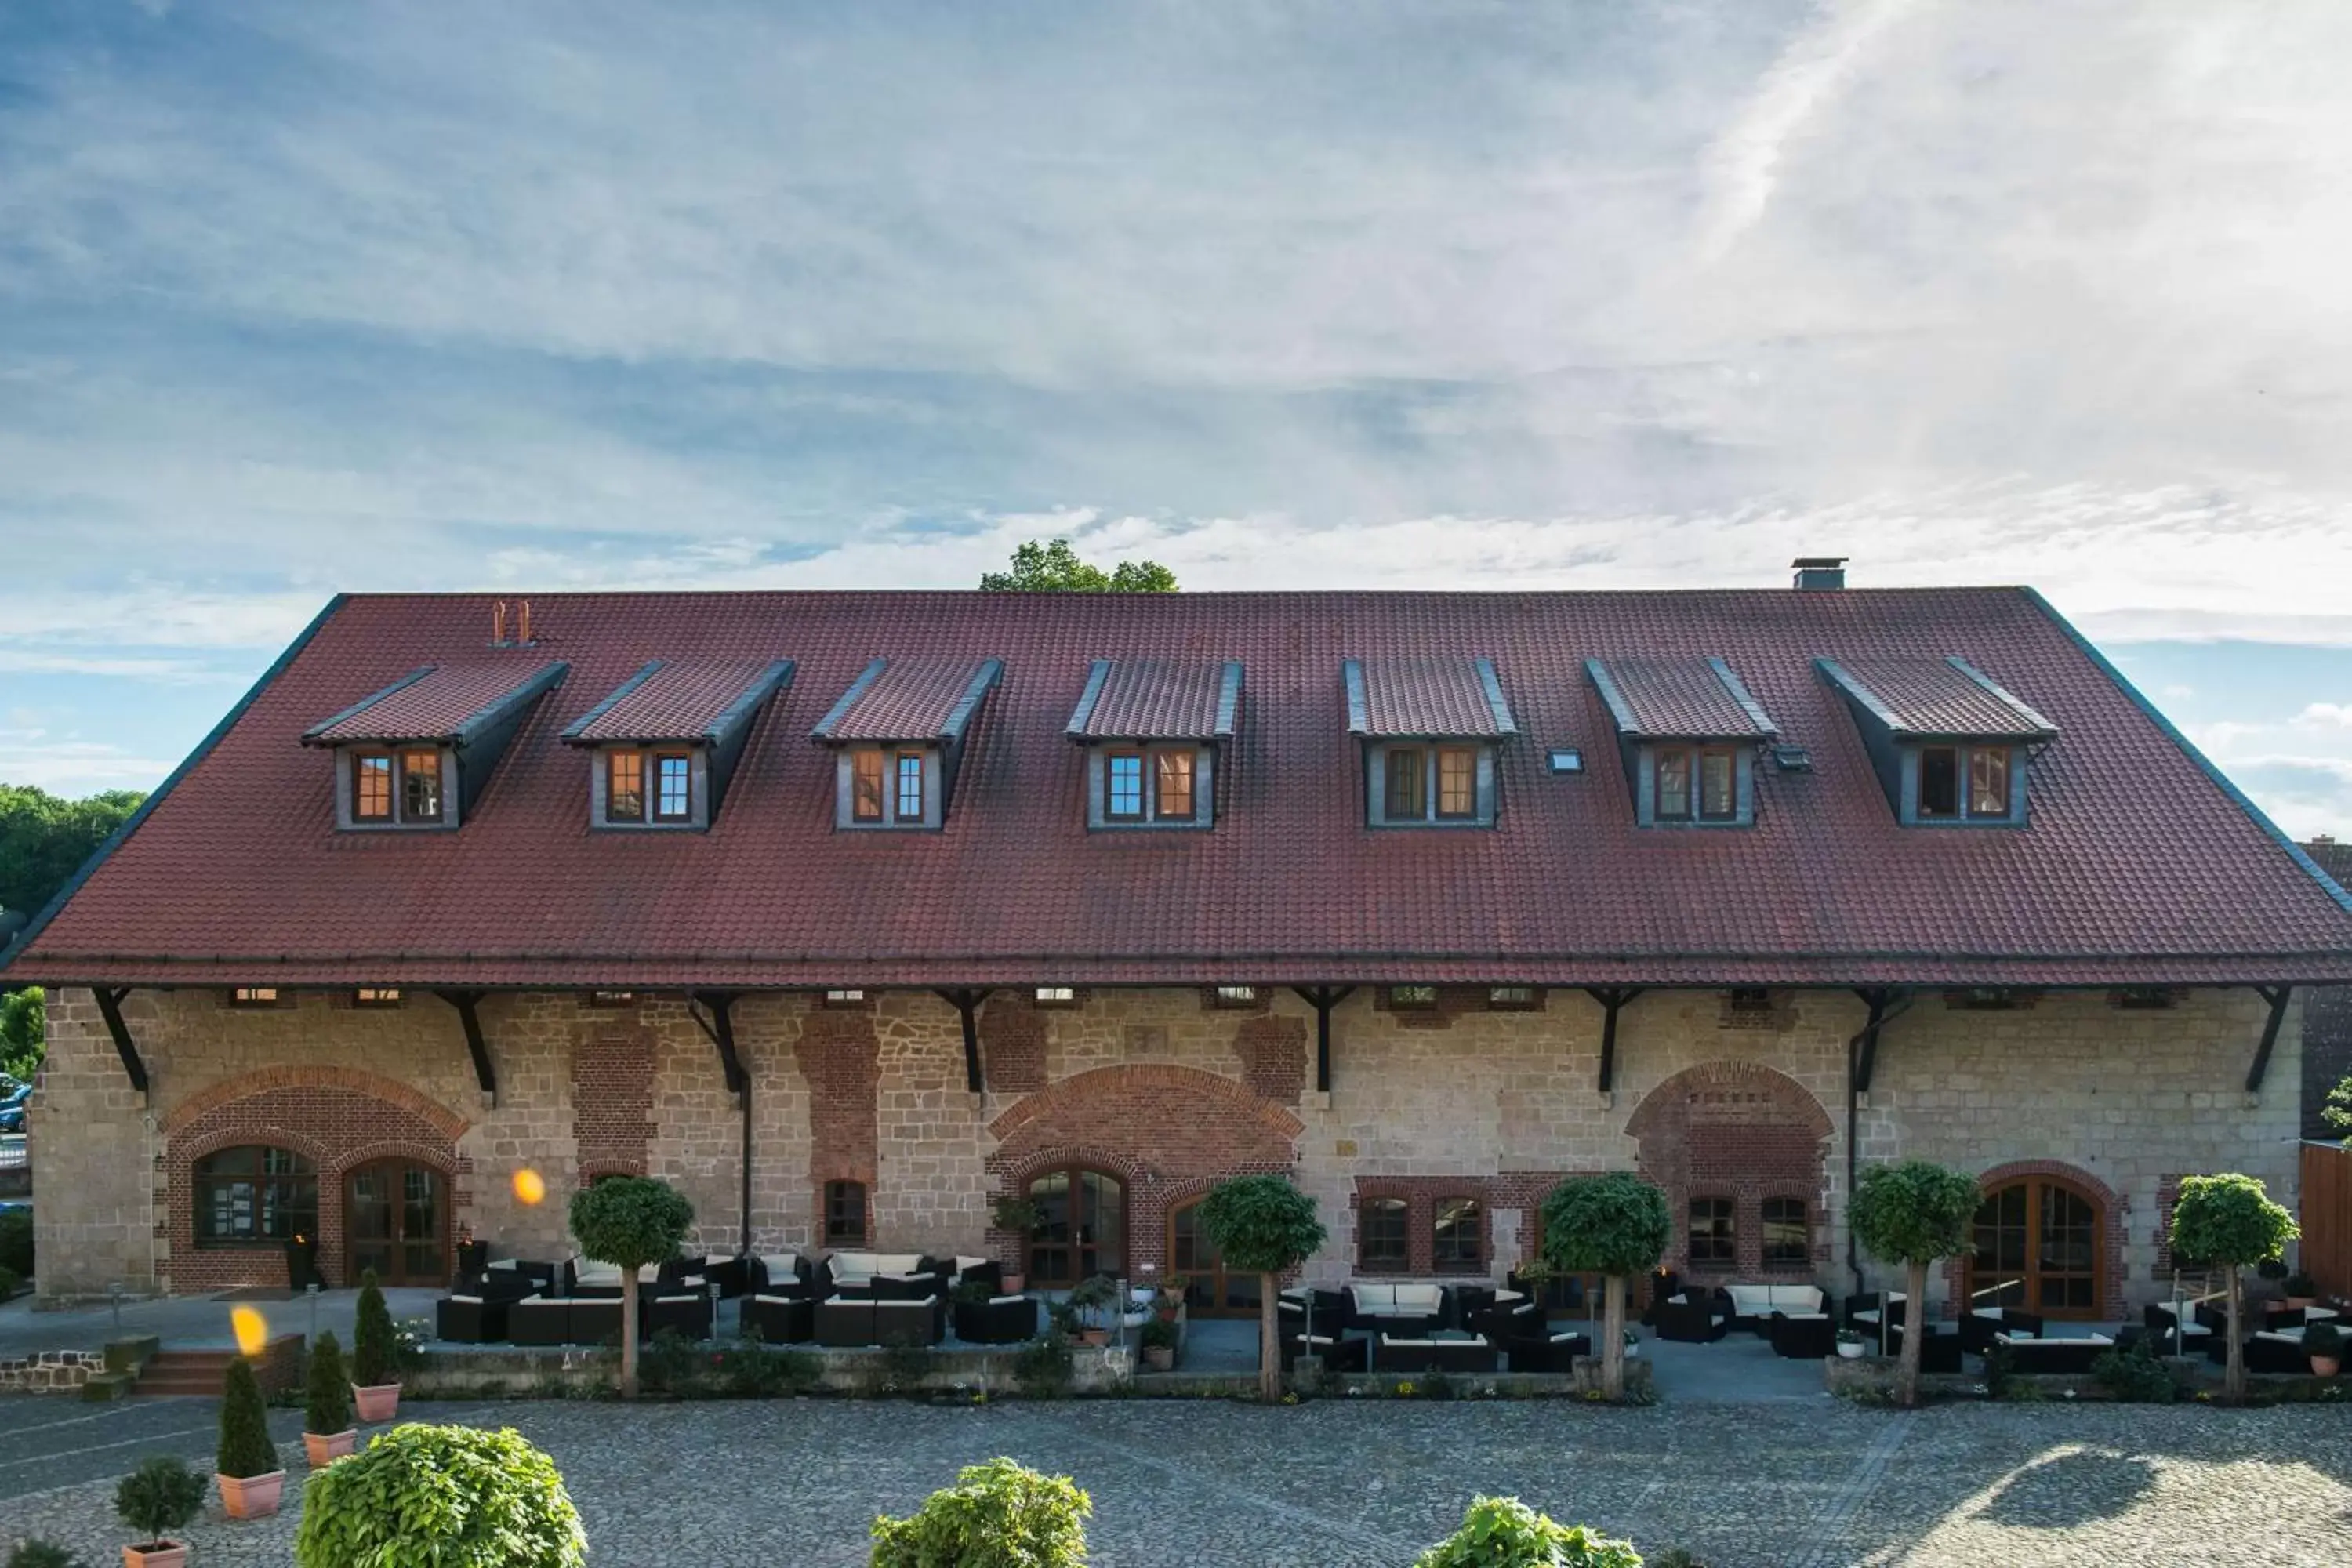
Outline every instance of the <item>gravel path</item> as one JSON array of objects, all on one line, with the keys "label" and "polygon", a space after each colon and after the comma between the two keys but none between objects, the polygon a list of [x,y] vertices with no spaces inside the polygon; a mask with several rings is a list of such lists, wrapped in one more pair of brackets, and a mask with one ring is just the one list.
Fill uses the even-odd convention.
[{"label": "gravel path", "polygon": [[[1651,1550],[1681,1545],[1714,1568],[1977,1568],[2001,1565],[2328,1564],[2352,1563],[2352,1407],[2302,1406],[2239,1413],[2196,1407],[1969,1405],[1897,1414],[1823,1401],[1817,1404],[1614,1410],[1563,1404],[1315,1404],[1280,1410],[1220,1403],[1128,1401],[959,1408],[824,1401],[686,1405],[530,1404],[420,1405],[404,1415],[517,1427],[554,1455],[586,1520],[593,1563],[624,1568],[682,1563],[861,1564],[874,1512],[905,1512],[965,1464],[1000,1453],[1077,1479],[1094,1497],[1093,1560],[1105,1568],[1168,1564],[1401,1565],[1454,1524],[1475,1492],[1515,1493],[1561,1518],[1594,1523]],[[19,1397],[0,1403],[0,1547],[45,1532],[100,1564],[119,1560],[109,1480],[151,1451],[209,1455],[211,1401],[145,1402],[104,1408]],[[289,1424],[289,1513],[268,1523],[229,1524],[215,1509],[191,1531],[200,1568],[286,1565],[302,1457]]]}]

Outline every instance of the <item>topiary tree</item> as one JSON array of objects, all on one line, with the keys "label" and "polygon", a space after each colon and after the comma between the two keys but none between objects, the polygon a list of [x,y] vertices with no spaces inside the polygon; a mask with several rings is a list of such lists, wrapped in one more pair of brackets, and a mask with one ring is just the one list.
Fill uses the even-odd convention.
[{"label": "topiary tree", "polygon": [[231,1360],[226,1373],[216,1454],[216,1470],[220,1475],[241,1480],[280,1469],[276,1447],[268,1432],[266,1402],[249,1360],[241,1355]]},{"label": "topiary tree", "polygon": [[1415,1559],[1414,1568],[1641,1568],[1643,1561],[1629,1542],[1601,1537],[1582,1525],[1564,1526],[1513,1498],[1478,1497],[1465,1511],[1461,1528]]},{"label": "topiary tree", "polygon": [[637,1351],[639,1301],[638,1269],[676,1257],[693,1221],[693,1207],[684,1196],[659,1180],[641,1177],[611,1177],[576,1192],[572,1201],[568,1219],[583,1253],[590,1258],[616,1266],[621,1271],[623,1297],[621,1396],[634,1399],[638,1392]]},{"label": "topiary tree", "polygon": [[362,1273],[362,1288],[356,1303],[353,1348],[351,1364],[352,1384],[362,1388],[382,1386],[392,1382],[394,1327],[373,1268]]},{"label": "topiary tree", "polygon": [[551,1459],[510,1428],[497,1431],[410,1423],[390,1428],[358,1454],[311,1473],[306,1486],[293,1558],[303,1568],[579,1568],[586,1562],[586,1542],[579,1515]]},{"label": "topiary tree", "polygon": [[1199,1223],[1219,1252],[1226,1268],[1260,1275],[1261,1395],[1268,1403],[1280,1399],[1281,1379],[1277,1324],[1278,1277],[1313,1255],[1323,1244],[1328,1233],[1317,1216],[1315,1202],[1283,1175],[1265,1174],[1240,1177],[1222,1184],[1202,1199],[1197,1210]]},{"label": "topiary tree", "polygon": [[310,1355],[307,1377],[305,1430],[322,1436],[338,1435],[351,1429],[352,1423],[349,1380],[340,1344],[331,1331],[322,1331]]},{"label": "topiary tree", "polygon": [[2246,1392],[2242,1327],[2242,1268],[2280,1258],[2286,1243],[2301,1234],[2293,1215],[2269,1198],[2263,1182],[2240,1173],[2184,1177],[2180,1184],[2172,1218],[2171,1238],[2174,1249],[2221,1268],[2226,1272],[2229,1340],[2225,1390],[2231,1399],[2242,1399]]},{"label": "topiary tree", "polygon": [[[1923,1342],[1927,1332],[1925,1296],[1929,1264],[1961,1252],[1969,1246],[1972,1221],[1983,1199],[1975,1177],[1924,1160],[1908,1160],[1864,1171],[1852,1199],[1851,1222],[1857,1239],[1874,1257],[1906,1266],[1906,1311],[1897,1396],[1904,1405],[1916,1405]],[[1882,1326],[1892,1321],[1891,1305],[1881,1311]]]},{"label": "topiary tree", "polygon": [[956,1487],[934,1492],[916,1513],[903,1520],[877,1517],[873,1527],[872,1568],[1075,1568],[1087,1563],[1084,1521],[1092,1514],[1090,1498],[1067,1477],[1047,1477],[1004,1457],[960,1470]]},{"label": "topiary tree", "polygon": [[1654,1269],[1663,1256],[1671,1233],[1671,1216],[1663,1193],[1630,1171],[1566,1178],[1547,1195],[1541,1205],[1543,1225],[1542,1260],[1553,1273],[1598,1273],[1604,1276],[1603,1390],[1609,1399],[1622,1398],[1623,1388],[1625,1280]]},{"label": "topiary tree", "polygon": [[169,1534],[191,1522],[201,1510],[206,1483],[183,1458],[170,1455],[151,1456],[117,1485],[116,1509],[123,1522],[142,1536],[136,1545],[152,1550],[162,1547]]}]

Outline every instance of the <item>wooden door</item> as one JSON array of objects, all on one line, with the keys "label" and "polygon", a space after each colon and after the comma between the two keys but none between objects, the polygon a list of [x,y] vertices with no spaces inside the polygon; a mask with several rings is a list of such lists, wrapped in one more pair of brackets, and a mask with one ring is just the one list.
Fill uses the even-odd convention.
[{"label": "wooden door", "polygon": [[356,1284],[365,1270],[373,1269],[381,1285],[436,1286],[449,1280],[446,1183],[440,1173],[429,1167],[406,1162],[383,1161],[354,1169],[348,1177],[345,1221],[352,1284]]},{"label": "wooden door", "polygon": [[1185,1296],[1192,1317],[1256,1318],[1260,1310],[1260,1277],[1252,1273],[1227,1273],[1213,1241],[1198,1222],[1199,1198],[1172,1210],[1169,1218],[1168,1276],[1183,1276],[1188,1281]]}]

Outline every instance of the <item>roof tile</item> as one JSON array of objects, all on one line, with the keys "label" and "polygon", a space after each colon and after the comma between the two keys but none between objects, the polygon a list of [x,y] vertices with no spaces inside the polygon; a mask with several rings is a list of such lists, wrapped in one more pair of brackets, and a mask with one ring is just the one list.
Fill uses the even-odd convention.
[{"label": "roof tile", "polygon": [[1493,661],[1482,657],[1421,658],[1386,657],[1346,660],[1342,670],[1349,694],[1351,732],[1367,737],[1435,738],[1464,737],[1500,738],[1517,732],[1508,707],[1502,697]]},{"label": "roof tile", "polygon": [[1589,658],[1586,665],[1609,705],[1621,733],[1627,737],[1688,740],[1770,738],[1779,731],[1724,660],[1704,658]]},{"label": "roof tile", "polygon": [[709,661],[651,661],[562,734],[567,742],[587,745],[609,742],[695,742],[717,740],[716,729],[746,700],[760,695],[791,672],[791,662],[755,658]]},{"label": "roof tile", "polygon": [[542,660],[525,664],[509,658],[424,666],[309,729],[301,737],[306,743],[326,746],[368,742],[450,742],[458,739],[469,724],[524,696],[530,688],[562,671],[564,666]]},{"label": "roof tile", "polygon": [[971,715],[971,702],[1002,673],[999,660],[952,657],[875,658],[845,691],[842,701],[817,725],[814,738],[829,742],[944,741],[953,739]]},{"label": "roof tile", "polygon": [[1825,674],[1880,715],[1895,734],[1909,736],[1969,738],[2042,739],[2056,734],[2055,725],[1956,655],[1942,659],[1867,658],[1822,661]]},{"label": "roof tile", "polygon": [[1230,737],[1234,718],[1227,710],[1228,690],[1237,697],[1241,678],[1241,665],[1223,661],[1181,662],[1154,659],[1097,660],[1086,692],[1066,730],[1074,738],[1143,740],[1212,740]]}]

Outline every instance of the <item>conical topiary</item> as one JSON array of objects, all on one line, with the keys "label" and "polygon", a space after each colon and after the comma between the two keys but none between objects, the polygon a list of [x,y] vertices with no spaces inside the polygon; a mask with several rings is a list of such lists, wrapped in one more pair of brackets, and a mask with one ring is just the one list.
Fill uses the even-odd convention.
[{"label": "conical topiary", "polygon": [[332,1436],[350,1430],[352,1426],[349,1375],[338,1341],[331,1331],[321,1332],[309,1360],[305,1431],[320,1436]]},{"label": "conical topiary", "polygon": [[380,1386],[392,1382],[394,1325],[373,1270],[363,1273],[362,1289],[357,1300],[351,1383],[362,1388]]},{"label": "conical topiary", "polygon": [[277,1451],[268,1431],[266,1402],[249,1360],[240,1355],[230,1363],[226,1377],[215,1469],[223,1476],[242,1479],[268,1474],[280,1468]]}]

